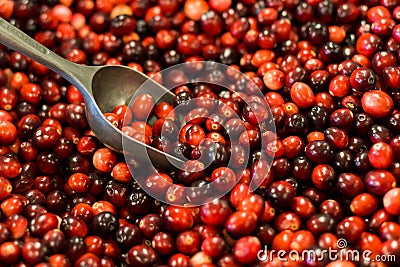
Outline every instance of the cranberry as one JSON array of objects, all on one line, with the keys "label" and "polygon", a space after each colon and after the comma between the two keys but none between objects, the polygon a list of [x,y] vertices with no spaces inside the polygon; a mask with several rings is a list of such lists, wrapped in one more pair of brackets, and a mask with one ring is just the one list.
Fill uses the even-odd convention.
[{"label": "cranberry", "polygon": [[301,220],[295,213],[288,211],[287,212],[283,212],[276,216],[274,223],[275,228],[279,231],[289,230],[296,231],[301,228]]},{"label": "cranberry", "polygon": [[378,207],[378,199],[371,194],[367,193],[363,193],[353,198],[350,208],[354,214],[361,216],[366,216],[370,215],[374,212],[375,212]]},{"label": "cranberry", "polygon": [[200,208],[200,215],[203,222],[209,225],[222,225],[230,214],[232,213],[232,211],[228,204],[226,200],[220,199],[218,199],[206,204]]},{"label": "cranberry", "polygon": [[190,258],[186,255],[181,253],[176,253],[169,258],[168,263],[171,266],[177,266],[175,267],[182,266],[189,266],[189,262]]},{"label": "cranberry", "polygon": [[61,136],[60,130],[58,129],[54,126],[44,126],[44,125],[37,128],[33,135],[33,142],[35,146],[39,148],[37,149],[43,150],[50,149],[56,146]]},{"label": "cranberry", "polygon": [[158,259],[159,261],[156,251],[152,248],[146,245],[139,245],[132,247],[128,252],[128,256],[126,260],[126,261],[129,265],[130,266],[152,266],[158,263]]},{"label": "cranberry", "polygon": [[392,164],[394,160],[394,154],[393,150],[391,146],[383,142],[376,142],[370,149],[368,156],[370,162],[372,166],[378,169],[385,169],[389,168]]},{"label": "cranberry", "polygon": [[51,213],[44,213],[34,218],[30,221],[29,226],[31,234],[35,236],[42,237],[49,231],[53,229],[56,229],[58,224],[58,220],[57,216]]},{"label": "cranberry", "polygon": [[0,135],[1,139],[0,144],[3,145],[10,145],[14,143],[16,141],[17,137],[17,129],[14,124],[13,124],[9,121],[1,121],[0,124]]},{"label": "cranberry", "polygon": [[176,242],[176,247],[179,252],[182,253],[191,255],[198,251],[200,247],[200,237],[198,233],[192,230],[188,231],[181,232],[177,237]]},{"label": "cranberry", "polygon": [[284,230],[286,231],[282,231],[275,236],[272,242],[272,248],[275,249],[289,251],[290,247],[290,244],[293,237],[293,231],[289,230]]},{"label": "cranberry", "polygon": [[376,35],[371,33],[366,33],[361,35],[357,41],[356,46],[358,53],[359,53],[366,56],[370,58],[372,58],[373,54],[379,50],[380,50],[383,44],[382,43],[382,39]]},{"label": "cranberry", "polygon": [[23,259],[29,264],[36,264],[43,260],[44,256],[46,252],[46,249],[43,243],[39,241],[35,241],[31,240],[33,241],[28,241],[23,244],[21,250],[21,254]]},{"label": "cranberry", "polygon": [[66,108],[66,119],[70,125],[77,129],[82,130],[84,130],[88,128],[88,124],[86,120],[85,110],[85,106],[82,104],[69,104]]},{"label": "cranberry", "polygon": [[399,238],[398,237],[399,230],[399,226],[397,223],[393,222],[385,222],[381,224],[379,231],[380,236],[385,240],[390,240]]},{"label": "cranberry", "polygon": [[21,89],[20,90],[21,97],[26,101],[34,105],[38,105],[41,99],[43,92],[42,88],[38,85],[33,83],[26,83],[28,84],[23,85]]},{"label": "cranberry", "polygon": [[389,67],[396,66],[397,61],[396,56],[392,53],[384,51],[380,51],[375,54],[372,60],[372,67],[375,72],[379,75],[382,75],[385,68]]},{"label": "cranberry", "polygon": [[164,213],[163,220],[164,223],[167,228],[168,229],[174,232],[181,232],[185,230],[187,230],[191,228],[194,222],[193,220],[194,220],[193,216],[188,209],[181,207],[177,207],[171,206],[166,209]]},{"label": "cranberry", "polygon": [[225,250],[226,246],[224,239],[220,237],[216,236],[214,237],[208,237],[205,239],[203,241],[201,245],[201,249],[208,255],[214,258],[220,258],[223,254]]},{"label": "cranberry", "polygon": [[309,124],[308,119],[303,115],[299,113],[294,113],[287,117],[286,119],[284,128],[287,135],[294,135],[301,136],[307,133]]},{"label": "cranberry", "polygon": [[234,237],[239,237],[244,236],[250,234],[254,231],[256,227],[257,219],[256,215],[252,212],[248,211],[236,211],[229,216],[225,222],[225,228],[230,235]]},{"label": "cranberry", "polygon": [[113,235],[117,230],[119,226],[119,222],[118,221],[112,213],[108,212],[101,212],[94,216],[92,222],[91,221],[92,227],[92,231],[96,234],[102,237],[108,237],[113,236]]},{"label": "cranberry", "polygon": [[364,184],[359,176],[355,174],[351,173],[341,173],[337,178],[337,187],[341,193],[342,193],[349,196],[355,196],[363,192],[364,188]]},{"label": "cranberry", "polygon": [[297,82],[292,85],[290,92],[291,97],[294,103],[299,107],[305,109],[309,108],[314,105],[314,101],[315,101],[314,95],[310,87],[306,84],[302,82]]},{"label": "cranberry", "polygon": [[324,164],[318,164],[313,170],[311,175],[311,179],[315,187],[319,189],[324,190],[331,188],[335,183],[336,178],[336,174],[334,170],[331,166]]},{"label": "cranberry", "polygon": [[93,164],[95,168],[103,172],[111,172],[111,171],[117,162],[117,157],[115,153],[109,149],[107,148],[101,148],[97,150],[96,151],[93,156]]},{"label": "cranberry", "polygon": [[398,196],[400,192],[400,190],[397,189],[399,188],[392,188],[394,189],[390,189],[388,192],[387,191],[383,197],[383,204],[386,211],[393,215],[398,215],[400,212],[400,205],[398,199],[399,199]]},{"label": "cranberry", "polygon": [[125,226],[121,226],[116,230],[115,235],[116,241],[121,248],[121,249],[125,250],[129,250],[132,246],[137,245],[140,243],[141,238],[140,229],[135,225],[127,225]]},{"label": "cranberry", "polygon": [[351,244],[353,244],[359,241],[363,232],[365,231],[366,227],[367,227],[365,222],[361,217],[355,216],[350,216],[352,217],[347,217],[342,220],[336,227],[336,232],[339,237],[343,237],[344,238]]},{"label": "cranberry", "polygon": [[400,77],[400,70],[398,67],[394,67],[388,66],[389,67],[385,67],[382,72],[382,78],[387,88],[392,89],[394,89],[398,87],[397,85],[399,81]]},{"label": "cranberry", "polygon": [[326,141],[322,140],[317,140],[310,143],[305,147],[305,151],[308,158],[314,162],[318,163],[322,163],[330,161],[333,157],[333,153],[331,145]]},{"label": "cranberry", "polygon": [[2,97],[2,101],[0,103],[0,107],[5,110],[8,111],[13,109],[16,107],[18,98],[18,94],[16,90],[10,88],[4,87],[3,86],[0,90],[0,96]]},{"label": "cranberry", "polygon": [[[349,94],[351,90],[351,86],[353,86],[349,77],[345,75],[338,75],[333,78],[329,84],[329,92],[332,96],[339,97],[344,97]],[[352,72],[355,73],[355,72],[356,71]]]},{"label": "cranberry", "polygon": [[21,248],[14,242],[12,242],[8,241],[10,242],[5,242],[0,245],[0,259],[3,263],[8,264],[14,264],[17,262],[21,255]]},{"label": "cranberry", "polygon": [[371,217],[371,219],[369,225],[370,229],[374,232],[378,232],[383,223],[384,223],[391,220],[392,216],[392,215],[388,213],[384,208],[377,210]]},{"label": "cranberry", "polygon": [[348,143],[348,137],[347,133],[343,130],[335,127],[329,127],[324,132],[326,140],[335,148],[338,149],[343,149],[347,147]]},{"label": "cranberry", "polygon": [[21,164],[14,154],[5,154],[1,156],[0,157],[0,164],[1,162],[0,169],[0,175],[6,178],[11,179],[15,178],[21,173],[22,169]]},{"label": "cranberry", "polygon": [[4,177],[0,177],[0,200],[2,200],[8,197],[11,193],[13,188],[11,182],[9,180]]},{"label": "cranberry", "polygon": [[363,108],[365,112],[366,112],[372,116],[379,119],[383,118],[387,116],[392,112],[393,108],[393,100],[384,92],[376,90],[371,90],[373,91],[366,92],[363,96],[361,101],[362,101]]},{"label": "cranberry", "polygon": [[244,264],[249,264],[255,261],[256,261],[258,253],[261,249],[261,244],[258,238],[253,236],[247,236],[239,239],[236,243],[233,249],[235,258],[239,263]]},{"label": "cranberry", "polygon": [[267,190],[266,194],[271,203],[277,206],[278,207],[288,207],[291,205],[296,193],[295,194],[295,190],[291,184],[285,181],[278,181],[272,183]]}]

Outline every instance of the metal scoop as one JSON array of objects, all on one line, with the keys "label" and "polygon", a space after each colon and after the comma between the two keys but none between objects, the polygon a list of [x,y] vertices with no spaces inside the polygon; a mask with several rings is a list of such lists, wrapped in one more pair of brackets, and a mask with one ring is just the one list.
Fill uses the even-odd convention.
[{"label": "metal scoop", "polygon": [[120,153],[124,152],[123,148],[129,147],[129,151],[135,153],[134,158],[138,160],[148,162],[149,158],[154,165],[169,169],[178,167],[183,163],[180,159],[137,141],[124,134],[109,122],[102,114],[108,112],[118,105],[127,103],[142,84],[146,81],[146,89],[153,98],[172,103],[174,97],[173,93],[143,74],[130,68],[123,66],[85,66],[76,64],[61,57],[48,49],[0,17],[0,43],[33,59],[59,74],[76,87],[84,97],[86,108],[86,115],[89,125],[100,141],[110,148]]}]

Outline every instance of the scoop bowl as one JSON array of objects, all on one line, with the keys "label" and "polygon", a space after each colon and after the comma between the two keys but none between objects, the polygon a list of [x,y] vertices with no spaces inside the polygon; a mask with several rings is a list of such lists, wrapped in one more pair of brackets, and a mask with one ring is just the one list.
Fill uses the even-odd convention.
[{"label": "scoop bowl", "polygon": [[90,127],[100,141],[110,148],[117,152],[122,153],[128,151],[134,154],[134,158],[139,162],[143,162],[148,163],[149,158],[152,164],[169,169],[174,169],[181,165],[183,161],[169,154],[163,152],[125,135],[107,120],[103,114],[110,111],[116,106],[122,104],[127,104],[141,85],[146,82],[146,91],[155,99],[162,101],[173,102],[174,94],[163,86],[155,82],[142,73],[130,68],[123,66],[112,65],[108,66],[86,66],[77,64],[69,61],[56,54],[30,37],[29,36],[0,17],[0,43],[40,63],[59,74],[77,88],[84,98],[86,110],[86,116]]}]

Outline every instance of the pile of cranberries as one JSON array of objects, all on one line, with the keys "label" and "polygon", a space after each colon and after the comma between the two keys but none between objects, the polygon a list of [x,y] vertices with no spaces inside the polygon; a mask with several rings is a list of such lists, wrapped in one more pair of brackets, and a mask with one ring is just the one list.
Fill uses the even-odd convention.
[{"label": "pile of cranberries", "polygon": [[[156,102],[148,95],[142,94],[130,104],[117,106],[104,115],[128,136],[188,161],[183,170],[166,171],[161,169],[144,177],[147,186],[161,194],[171,205],[155,199],[139,186],[124,157],[101,144],[88,126],[83,99],[76,88],[42,65],[0,44],[0,266],[73,267],[93,266],[246,267],[300,266],[311,267],[400,266],[400,6],[397,0],[261,0],[7,0],[1,0],[0,15],[47,47],[69,60],[79,64],[96,65],[122,64],[136,69],[161,82],[158,72],[178,63],[208,61],[219,62],[243,73],[257,88],[230,72],[211,72],[210,81],[234,80],[232,87],[224,88],[205,83],[193,83],[176,87],[174,103]],[[205,186],[223,175],[228,178],[220,181],[221,188],[234,187],[226,195],[201,206],[186,206],[189,197],[181,193],[183,186]],[[175,107],[194,99],[197,104],[188,109],[183,121],[178,121],[173,111]],[[348,258],[326,253],[330,248],[342,255],[350,251],[369,251],[368,257]],[[191,82],[181,73],[170,77],[172,83]],[[263,181],[256,191],[251,191],[251,180]],[[276,132],[265,130],[265,123],[274,123]],[[204,170],[198,170],[203,160],[212,165]],[[148,113],[155,114],[154,124],[146,120]],[[293,250],[301,257],[294,258]]]}]

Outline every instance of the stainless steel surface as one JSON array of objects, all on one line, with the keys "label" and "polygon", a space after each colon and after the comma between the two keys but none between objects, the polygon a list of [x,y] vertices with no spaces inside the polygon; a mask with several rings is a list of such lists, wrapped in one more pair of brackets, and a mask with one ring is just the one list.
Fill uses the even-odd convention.
[{"label": "stainless steel surface", "polygon": [[[146,88],[154,98],[158,98],[162,96],[162,100],[172,101],[174,94],[162,86],[152,81],[145,75],[130,68],[123,66],[99,66],[101,67],[79,65],[71,62],[61,57],[48,49],[0,17],[0,43],[33,59],[59,74],[71,83],[76,86],[83,96],[86,104],[86,115],[89,125],[101,142],[118,152],[130,151],[138,161],[144,161],[148,163],[147,153],[153,164],[166,168],[173,168],[182,164],[181,160],[137,141],[129,137],[124,137],[124,147],[122,144],[122,133],[103,117],[103,112],[108,112],[117,105],[126,103],[129,101],[141,84],[147,81]],[[128,149],[122,149],[128,147]]]}]

